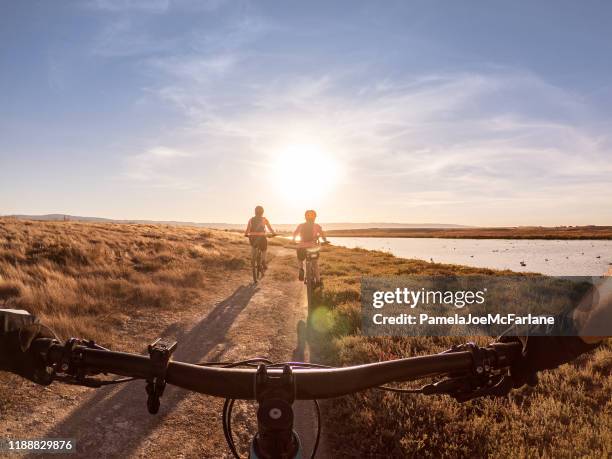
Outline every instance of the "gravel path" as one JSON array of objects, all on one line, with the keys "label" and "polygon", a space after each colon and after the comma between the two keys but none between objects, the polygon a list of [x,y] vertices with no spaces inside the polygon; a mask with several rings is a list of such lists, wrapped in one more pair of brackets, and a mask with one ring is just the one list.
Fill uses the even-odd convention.
[{"label": "gravel path", "polygon": [[[146,410],[145,382],[136,382],[94,390],[86,388],[63,386],[56,383],[44,389],[26,382],[20,387],[36,400],[36,408],[26,413],[3,413],[0,436],[6,438],[76,438],[77,454],[70,457],[79,458],[102,457],[106,458],[145,457],[210,458],[231,457],[223,436],[221,421],[222,400],[193,393],[168,385],[162,398],[159,414],[152,416]],[[190,362],[243,359],[262,355],[275,361],[306,360],[309,352],[297,332],[304,326],[307,312],[305,293],[302,283],[294,279],[293,253],[287,249],[272,247],[269,270],[256,287],[251,284],[247,272],[232,276],[211,295],[207,304],[194,306],[178,314],[156,316],[150,326],[156,330],[164,329],[162,336],[176,339],[179,343],[173,359]],[[255,404],[250,402],[237,402],[234,409],[234,434],[242,454],[246,457],[249,440],[255,429]],[[296,402],[296,428],[302,437],[305,458],[310,456],[316,424],[312,403]],[[141,330],[143,323],[154,319],[139,317]]]}]

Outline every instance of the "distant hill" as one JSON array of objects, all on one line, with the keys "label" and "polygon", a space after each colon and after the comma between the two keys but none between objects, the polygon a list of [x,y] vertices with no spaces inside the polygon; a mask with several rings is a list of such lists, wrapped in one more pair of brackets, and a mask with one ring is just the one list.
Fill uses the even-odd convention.
[{"label": "distant hill", "polygon": [[[77,216],[61,214],[48,214],[44,215],[8,215],[4,217],[26,220],[53,221],[64,221],[62,220],[93,222],[124,223],[157,224],[164,224],[176,226],[193,226],[219,229],[238,230],[243,230],[246,223],[242,224],[228,223],[212,223],[169,221],[139,220],[120,220],[95,217]],[[388,223],[382,222],[360,223],[345,222],[333,223],[327,223],[323,222],[322,224],[326,230],[366,229],[377,228],[381,229],[404,228],[424,228],[441,229],[464,228],[474,228],[469,226],[452,224],[432,223]],[[275,229],[279,231],[288,231],[293,230],[298,222],[293,223],[279,223],[274,224]]]},{"label": "distant hill", "polygon": [[2,217],[9,218],[14,218],[22,220],[52,221],[61,221],[65,220],[76,221],[101,222],[115,222],[115,220],[105,218],[91,217],[76,216],[61,214],[47,214],[43,215],[6,215]]}]

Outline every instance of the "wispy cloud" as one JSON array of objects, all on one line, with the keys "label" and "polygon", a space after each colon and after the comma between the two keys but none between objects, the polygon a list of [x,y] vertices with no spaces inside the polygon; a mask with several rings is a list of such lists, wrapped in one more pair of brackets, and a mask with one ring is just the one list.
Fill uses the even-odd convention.
[{"label": "wispy cloud", "polygon": [[[186,72],[182,82],[189,90],[183,93],[176,91],[171,98],[160,89],[159,96],[177,105],[190,119],[189,133],[196,142],[203,142],[210,146],[223,143],[223,152],[232,151],[235,159],[272,157],[281,143],[318,141],[331,146],[335,154],[351,168],[351,187],[367,181],[369,197],[395,202],[403,209],[426,202],[438,206],[451,206],[456,202],[471,203],[475,209],[483,199],[515,206],[541,200],[558,201],[569,184],[584,183],[582,199],[592,199],[593,190],[604,193],[612,178],[610,136],[606,131],[593,129],[588,106],[573,94],[548,83],[533,73],[507,68],[502,71],[464,72],[391,79],[366,85],[359,83],[360,75],[335,77],[333,72],[312,76],[281,75],[269,82],[253,81],[249,87],[236,86],[231,94],[218,86],[198,85],[198,79]],[[248,60],[244,69],[230,68],[225,76],[231,80],[233,72],[249,72]]]},{"label": "wispy cloud", "polygon": [[[151,26],[173,12],[179,12],[183,14],[192,13],[211,15],[226,3],[226,0],[96,0],[86,5],[91,9],[109,13],[109,18],[95,37],[92,46],[92,54],[112,58],[130,57],[171,56],[179,49],[185,48],[200,47],[204,41],[199,32],[185,34],[183,30],[178,30],[173,34],[161,36],[157,33],[153,32]],[[234,32],[237,37],[252,33],[257,28],[257,24],[239,23]]]},{"label": "wispy cloud", "polygon": [[162,13],[168,10],[171,0],[94,0],[87,3],[86,5],[90,8],[102,11],[113,12],[121,12],[132,11],[148,13]]},{"label": "wispy cloud", "polygon": [[91,9],[112,13],[124,13],[128,12],[156,14],[160,14],[165,13],[171,9],[176,9],[202,11],[211,11],[216,9],[227,3],[228,0],[92,0],[84,4]]},{"label": "wispy cloud", "polygon": [[[585,201],[604,192],[612,179],[610,120],[602,120],[582,95],[555,84],[528,69],[485,62],[428,72],[381,63],[376,55],[364,53],[352,65],[343,60],[319,62],[319,54],[301,54],[298,47],[284,47],[282,41],[292,33],[249,7],[237,9],[232,14],[215,16],[214,26],[154,37],[148,18],[180,8],[195,8],[191,2],[159,1],[151,3],[108,0],[97,3],[95,7],[113,13],[95,42],[94,54],[110,58],[130,57],[147,79],[141,96],[153,105],[162,102],[183,116],[158,139],[166,146],[188,146],[199,153],[190,159],[222,168],[232,161],[234,174],[248,176],[266,174],[266,167],[284,147],[293,143],[322,144],[347,167],[343,187],[359,197],[363,183],[368,183],[367,202],[385,202],[401,212],[430,205],[450,209],[459,204],[476,212],[480,204],[497,202],[517,212],[535,202],[559,202],[569,187]],[[146,186],[192,186],[192,170],[176,168],[172,175],[167,171],[187,158],[179,154],[165,156],[155,148],[127,159],[128,177]],[[224,2],[206,2],[207,13],[218,10]]]},{"label": "wispy cloud", "polygon": [[187,152],[168,147],[158,146],[141,153],[127,156],[124,161],[125,170],[120,178],[124,179],[136,184],[159,188],[169,188],[185,190],[196,188],[196,184],[179,175],[173,174],[173,168],[181,161],[192,156],[192,154]]},{"label": "wispy cloud", "polygon": [[[105,196],[124,196],[134,189],[166,187],[157,194],[175,202],[171,188],[214,194],[215,200],[200,209],[226,219],[237,220],[242,195],[269,202],[289,215],[296,215],[289,195],[271,171],[278,156],[299,143],[333,155],[344,171],[335,192],[316,202],[337,219],[443,220],[470,223],[510,224],[521,222],[564,223],[610,223],[612,216],[608,190],[612,179],[612,95],[609,82],[610,33],[599,7],[576,15],[561,8],[515,6],[510,14],[499,14],[499,7],[465,6],[449,14],[428,2],[391,2],[384,6],[352,1],[349,7],[339,2],[254,2],[250,0],[83,0],[41,9],[26,2],[1,17],[0,21],[17,46],[10,53],[0,53],[2,76],[0,148],[16,156],[0,173],[15,195],[39,194],[41,169],[31,166],[53,157],[45,173],[61,170],[66,189],[80,187],[85,169],[93,172],[89,197],[97,195],[107,173],[121,178]],[[126,199],[126,212],[142,212],[136,200]],[[550,20],[559,26],[542,31],[541,20]],[[301,180],[297,163],[295,181]],[[186,203],[182,213],[193,212]],[[27,26],[33,19],[40,27]],[[523,21],[526,13],[535,20]]]},{"label": "wispy cloud", "polygon": [[107,23],[94,39],[91,51],[93,55],[111,58],[117,58],[149,56],[169,51],[176,44],[176,40],[171,38],[163,39],[155,37],[144,27],[129,16],[120,16]]},{"label": "wispy cloud", "polygon": [[164,72],[169,75],[193,82],[200,83],[209,82],[211,78],[223,76],[234,67],[238,60],[238,56],[231,54],[220,54],[209,57],[195,56],[184,57],[176,55],[163,58],[154,58],[149,60],[148,64],[156,70]]}]

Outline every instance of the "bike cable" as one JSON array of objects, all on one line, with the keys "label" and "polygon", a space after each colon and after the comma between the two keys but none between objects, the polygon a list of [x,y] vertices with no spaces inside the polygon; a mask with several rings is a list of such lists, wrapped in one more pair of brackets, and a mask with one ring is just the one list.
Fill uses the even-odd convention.
[{"label": "bike cable", "polygon": [[222,422],[224,435],[228,446],[233,455],[235,459],[240,459],[240,456],[237,451],[233,437],[231,426],[231,419],[232,411],[235,400],[233,399],[225,399],[222,414]]},{"label": "bike cable", "polygon": [[423,393],[423,388],[397,388],[384,385],[381,385],[373,388],[377,390],[398,393],[409,393],[411,394],[416,393]]},{"label": "bike cable", "polygon": [[137,380],[141,380],[143,378],[131,377],[108,380],[103,380],[87,377],[76,378],[72,376],[55,375],[53,380],[66,384],[71,385],[75,385],[93,388],[99,388],[105,386],[130,382]]},{"label": "bike cable", "polygon": [[316,411],[317,417],[317,431],[312,453],[311,455],[311,459],[314,459],[319,445],[321,430],[321,413],[319,403],[316,399],[314,400],[313,400]]}]

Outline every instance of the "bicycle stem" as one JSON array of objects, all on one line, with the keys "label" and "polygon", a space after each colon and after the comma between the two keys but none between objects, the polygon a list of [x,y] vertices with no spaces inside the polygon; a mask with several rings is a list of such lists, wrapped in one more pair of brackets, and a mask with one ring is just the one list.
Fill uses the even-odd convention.
[{"label": "bicycle stem", "polygon": [[294,417],[292,405],[295,399],[296,386],[292,368],[288,365],[284,366],[280,376],[272,376],[267,370],[266,365],[260,364],[255,377],[255,397],[259,405],[257,413],[258,431],[253,440],[252,447],[252,454],[260,459],[290,459],[295,458],[299,450],[299,441],[293,430],[293,423]]}]

